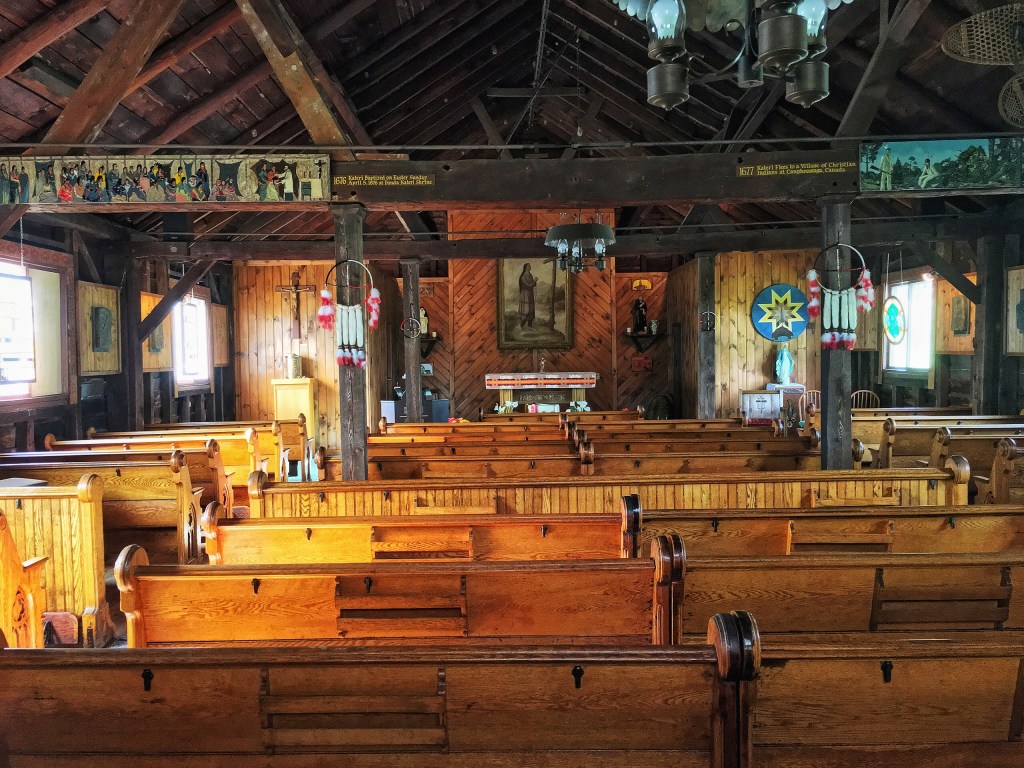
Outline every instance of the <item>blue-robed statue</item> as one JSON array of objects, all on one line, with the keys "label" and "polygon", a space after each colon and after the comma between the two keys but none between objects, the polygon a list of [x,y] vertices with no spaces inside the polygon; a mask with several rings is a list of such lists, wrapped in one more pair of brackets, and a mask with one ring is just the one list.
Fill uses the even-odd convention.
[{"label": "blue-robed statue", "polygon": [[778,384],[787,385],[791,383],[791,379],[795,366],[795,361],[792,355],[786,347],[782,347],[777,356],[775,366],[776,379]]}]

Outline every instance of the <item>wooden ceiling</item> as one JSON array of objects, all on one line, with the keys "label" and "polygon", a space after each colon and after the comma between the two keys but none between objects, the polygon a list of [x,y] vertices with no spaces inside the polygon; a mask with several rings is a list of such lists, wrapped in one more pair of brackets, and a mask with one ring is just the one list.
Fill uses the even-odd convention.
[{"label": "wooden ceiling", "polygon": [[[736,138],[736,148],[758,146],[757,141],[864,134],[887,135],[1006,131],[995,104],[1010,68],[968,66],[943,55],[939,45],[943,31],[965,16],[996,4],[970,0],[888,0],[892,18],[882,39],[877,0],[858,0],[834,13],[828,25],[832,96],[808,110],[787,103],[774,86],[744,92],[729,78],[693,87],[689,102],[668,113],[645,104],[646,34],[642,25],[604,0],[266,0],[284,7],[354,109],[355,120],[344,121],[350,135],[380,145],[570,144],[579,134],[588,142],[675,142]],[[311,144],[310,138],[234,0],[142,0],[150,14],[180,4],[178,15],[98,136],[97,142],[210,145]],[[0,7],[0,103],[0,143],[40,141],[45,136],[138,0],[4,0]],[[631,208],[620,211],[620,227],[674,229],[679,226],[815,220],[818,212],[807,204],[764,204],[690,210],[690,206]],[[206,213],[189,222],[195,236],[330,238],[333,227],[327,215],[308,213]],[[429,211],[415,217],[374,212],[367,222],[368,230],[382,236],[444,232],[445,212]],[[737,40],[723,34],[689,33],[689,45],[704,72],[721,67],[734,56]],[[686,151],[720,151],[720,146],[665,148],[622,147],[587,151],[608,156]],[[459,148],[412,151],[415,158],[496,157],[496,150]],[[909,203],[858,202],[855,216],[909,214]],[[119,218],[139,230],[160,234],[166,220],[160,214],[141,214]],[[509,89],[533,89],[537,71],[544,86],[535,100],[512,94]],[[976,201],[952,198],[946,205],[968,211],[979,209]],[[876,88],[857,89],[862,82],[888,86]],[[540,150],[559,157],[563,150]]]}]

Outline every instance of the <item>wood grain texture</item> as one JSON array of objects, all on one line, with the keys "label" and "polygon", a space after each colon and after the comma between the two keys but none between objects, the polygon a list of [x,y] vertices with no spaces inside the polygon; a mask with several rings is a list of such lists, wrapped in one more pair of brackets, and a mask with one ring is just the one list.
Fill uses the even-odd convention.
[{"label": "wood grain texture", "polygon": [[[966,300],[961,293],[946,280],[936,279],[934,348],[935,354],[974,355],[974,332],[975,306],[970,302],[966,301],[966,308],[969,332],[961,335],[955,335],[952,328],[953,300],[958,298],[961,303]],[[972,282],[976,282],[976,274],[971,273],[964,276]],[[1010,281],[1010,273],[1008,273],[1008,284]]]},{"label": "wood grain texture", "polygon": [[[142,370],[147,373],[154,372],[174,371],[173,360],[172,319],[169,315],[159,326],[159,336],[155,333],[141,343],[142,351]],[[141,304],[141,318],[145,318],[159,302],[162,296],[143,292],[140,296]]]},{"label": "wood grain texture", "polygon": [[5,516],[0,512],[0,641],[13,648],[43,648],[43,612],[46,606],[41,580],[45,557],[23,560],[16,546]]},{"label": "wood grain texture", "polygon": [[[83,282],[79,282],[77,286],[78,308],[77,324],[78,328],[79,374],[84,375],[116,374],[121,372],[119,290],[115,287]],[[95,350],[93,344],[93,307],[102,307],[109,310],[112,320],[110,334],[109,349],[105,351]]]},{"label": "wood grain texture", "polygon": [[697,418],[698,378],[698,340],[700,320],[698,306],[698,266],[696,261],[690,261],[671,272],[668,277],[666,291],[666,310],[667,325],[666,332],[671,332],[673,325],[680,325],[680,342],[679,348],[672,348],[672,354],[679,359],[678,365],[681,375],[677,395],[680,400],[677,413],[685,418]]}]

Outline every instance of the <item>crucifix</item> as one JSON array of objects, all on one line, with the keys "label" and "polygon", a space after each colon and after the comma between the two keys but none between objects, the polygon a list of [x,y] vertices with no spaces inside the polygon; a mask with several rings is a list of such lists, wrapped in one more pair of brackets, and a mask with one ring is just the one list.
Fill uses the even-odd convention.
[{"label": "crucifix", "polygon": [[293,341],[298,341],[301,337],[301,323],[299,294],[307,292],[311,292],[315,290],[315,286],[305,285],[300,285],[300,275],[298,271],[294,271],[291,275],[291,281],[290,285],[278,286],[274,290],[287,295],[287,300],[292,307],[291,337]]}]

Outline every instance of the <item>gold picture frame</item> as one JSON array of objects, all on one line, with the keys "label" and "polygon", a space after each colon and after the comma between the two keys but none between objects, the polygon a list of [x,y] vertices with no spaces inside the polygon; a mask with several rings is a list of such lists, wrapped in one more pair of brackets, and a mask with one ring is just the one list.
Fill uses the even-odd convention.
[{"label": "gold picture frame", "polygon": [[553,259],[499,259],[497,263],[497,280],[496,303],[498,348],[503,350],[572,349],[574,345],[573,328],[573,279],[569,273],[558,269]]}]

